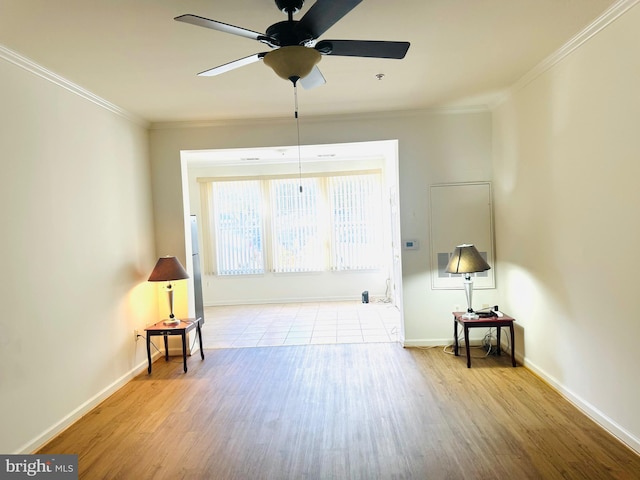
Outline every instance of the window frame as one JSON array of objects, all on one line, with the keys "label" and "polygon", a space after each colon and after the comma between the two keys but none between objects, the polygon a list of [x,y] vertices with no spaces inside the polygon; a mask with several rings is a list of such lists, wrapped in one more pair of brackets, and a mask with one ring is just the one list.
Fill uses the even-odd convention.
[{"label": "window frame", "polygon": [[[237,176],[199,177],[195,179],[200,186],[201,210],[204,218],[203,231],[204,246],[203,250],[204,269],[206,274],[222,277],[234,277],[269,274],[300,274],[336,271],[341,272],[355,271],[360,272],[376,270],[382,267],[383,263],[362,268],[336,268],[332,265],[333,249],[332,239],[334,228],[330,208],[332,202],[328,184],[328,177],[342,177],[364,175],[377,175],[377,185],[379,196],[379,202],[377,206],[380,210],[383,205],[384,179],[382,167],[373,169],[341,171],[318,172],[301,174],[259,175]],[[273,208],[270,197],[271,193],[272,181],[286,179],[297,180],[315,178],[320,180],[321,201],[325,227],[323,242],[329,245],[323,248],[323,268],[318,270],[290,271],[277,271],[274,267],[274,235],[272,227],[272,218]],[[263,203],[262,208],[263,214],[262,218],[264,238],[262,240],[264,268],[264,273],[220,274],[216,262],[217,240],[214,233],[215,223],[214,219],[215,208],[212,202],[213,182],[223,182],[246,181],[248,180],[259,180],[261,185]],[[381,253],[384,251],[384,235],[381,233],[384,229],[382,225],[378,225],[378,247]]]}]

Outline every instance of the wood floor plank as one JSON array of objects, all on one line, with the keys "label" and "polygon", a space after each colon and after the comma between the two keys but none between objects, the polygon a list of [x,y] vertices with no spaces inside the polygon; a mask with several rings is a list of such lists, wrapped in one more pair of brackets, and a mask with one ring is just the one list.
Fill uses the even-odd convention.
[{"label": "wood floor plank", "polygon": [[396,344],[344,344],[209,350],[204,361],[192,356],[187,375],[182,372],[181,362],[157,360],[152,375],[141,374],[36,453],[78,453],[80,479],[363,479],[473,479],[498,478],[537,479],[635,479],[640,471],[640,457],[587,418],[524,367],[512,368],[508,356],[474,359],[472,368],[467,370],[465,359],[445,354],[441,349],[405,349]]}]

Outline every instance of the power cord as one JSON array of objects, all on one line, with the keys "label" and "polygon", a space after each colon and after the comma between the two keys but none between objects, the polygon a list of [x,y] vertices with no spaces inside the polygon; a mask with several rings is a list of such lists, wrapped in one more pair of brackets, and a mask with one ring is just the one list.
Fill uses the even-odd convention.
[{"label": "power cord", "polygon": [[386,285],[385,296],[384,300],[381,301],[384,303],[391,303],[392,299],[391,298],[391,281],[388,277],[386,280]]},{"label": "power cord", "polygon": [[[483,340],[483,346],[487,351],[487,355],[491,354],[496,355],[502,351],[502,345],[498,344],[497,339],[497,335],[495,336],[496,340],[495,348],[492,344],[491,340],[494,338],[492,334],[492,328],[490,328],[489,331],[485,336]],[[511,347],[511,339],[509,335],[506,335],[507,345],[507,351],[510,351]],[[503,327],[496,327],[496,331],[499,328]]]},{"label": "power cord", "polygon": [[[488,332],[483,339],[482,345],[478,346],[470,346],[469,349],[486,349],[486,339],[489,338],[489,345],[490,347],[491,331],[490,327]],[[453,355],[456,353],[453,350],[453,344],[450,344],[443,347],[443,353]],[[459,350],[464,341],[464,334],[462,331],[458,336],[458,342]],[[486,358],[490,354],[491,350],[490,348],[485,354],[482,358]]]},{"label": "power cord", "polygon": [[[449,345],[444,346],[443,351],[444,353],[452,355],[455,355],[455,352],[453,351],[453,344],[449,344]],[[457,342],[459,347],[464,341],[464,333],[460,332],[458,336],[458,342]],[[447,348],[451,348],[452,350],[448,351]],[[478,348],[476,347],[469,347],[472,348]]]},{"label": "power cord", "polygon": [[487,333],[484,337],[482,343],[484,349],[486,349],[486,353],[485,357],[491,355],[492,353],[493,348],[492,341],[493,337],[492,332],[492,328],[490,327]]}]

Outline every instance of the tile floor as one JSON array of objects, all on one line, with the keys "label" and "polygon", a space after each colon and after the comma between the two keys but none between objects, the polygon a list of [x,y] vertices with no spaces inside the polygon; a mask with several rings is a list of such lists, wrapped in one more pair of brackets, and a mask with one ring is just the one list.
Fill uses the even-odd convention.
[{"label": "tile floor", "polygon": [[387,303],[372,303],[364,304],[354,301],[347,302],[329,302],[205,307],[205,323],[202,331],[204,348],[232,348],[270,346],[316,344],[391,342],[400,341],[400,314],[396,307]]}]

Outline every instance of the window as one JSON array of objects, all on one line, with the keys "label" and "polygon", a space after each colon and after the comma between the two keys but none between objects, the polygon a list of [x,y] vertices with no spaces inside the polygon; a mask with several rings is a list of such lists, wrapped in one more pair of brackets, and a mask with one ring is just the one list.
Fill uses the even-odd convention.
[{"label": "window", "polygon": [[204,241],[214,247],[203,249],[208,272],[223,275],[261,274],[267,271],[282,273],[358,270],[379,268],[382,259],[381,172],[366,172],[331,174],[318,176],[238,179],[198,179],[206,187],[201,190],[205,196],[203,203],[210,218],[209,238]]},{"label": "window", "polygon": [[336,270],[367,269],[379,267],[382,253],[382,228],[380,216],[380,203],[381,199],[380,180],[378,175],[358,175],[329,177],[329,190],[331,202],[332,244],[332,252],[331,267]]},{"label": "window", "polygon": [[320,222],[317,221],[321,216],[321,186],[318,178],[305,178],[300,180],[296,179],[278,179],[270,182],[272,222],[271,220],[273,271],[278,272],[306,272],[323,270],[325,264]]},{"label": "window", "polygon": [[263,232],[263,220],[261,202],[261,186],[259,181],[255,180],[248,181],[216,182],[212,183],[212,202],[214,206],[214,222],[216,245],[216,261],[219,275],[255,274],[264,273]]}]

